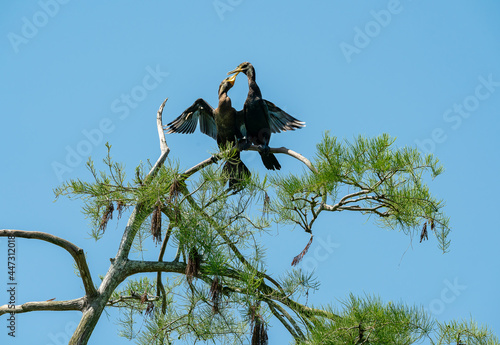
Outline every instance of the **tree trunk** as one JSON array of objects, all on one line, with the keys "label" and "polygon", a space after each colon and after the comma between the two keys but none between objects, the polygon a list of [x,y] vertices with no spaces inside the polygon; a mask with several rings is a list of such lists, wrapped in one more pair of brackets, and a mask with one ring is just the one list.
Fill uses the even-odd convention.
[{"label": "tree trunk", "polygon": [[126,276],[124,268],[127,259],[116,259],[111,265],[96,295],[87,302],[86,307],[82,310],[83,314],[81,320],[67,345],[86,345],[108,301],[116,287],[124,280]]}]

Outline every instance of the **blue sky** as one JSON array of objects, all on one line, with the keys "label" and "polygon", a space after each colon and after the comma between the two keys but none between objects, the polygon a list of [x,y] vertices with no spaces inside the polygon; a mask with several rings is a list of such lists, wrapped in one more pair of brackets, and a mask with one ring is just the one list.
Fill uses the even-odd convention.
[{"label": "blue sky", "polygon": [[[155,160],[160,155],[154,114],[165,97],[170,97],[163,114],[167,123],[200,97],[215,105],[218,85],[228,72],[244,61],[253,62],[263,96],[307,124],[306,129],[272,136],[271,147],[286,146],[311,158],[324,131],[343,139],[387,133],[397,138],[397,146],[411,145],[435,154],[446,168],[445,173],[429,184],[434,195],[447,201],[445,211],[451,218],[451,252],[444,255],[438,250],[435,238],[421,244],[400,233],[379,228],[362,215],[327,214],[315,225],[315,239],[304,264],[315,270],[322,287],[309,297],[309,304],[336,303],[350,293],[380,295],[383,299],[423,305],[439,320],[474,318],[500,332],[498,287],[500,283],[498,245],[500,238],[497,209],[499,159],[500,59],[500,4],[496,1],[350,1],[276,2],[236,0],[177,2],[154,1],[142,2],[82,2],[67,0],[16,1],[0,4],[0,107],[1,111],[0,150],[4,164],[0,174],[0,227],[48,232],[64,238],[85,249],[94,279],[105,273],[116,252],[124,222],[112,223],[101,241],[90,240],[88,222],[80,211],[81,202],[61,199],[55,203],[52,189],[69,178],[91,179],[83,163],[90,154],[97,163],[106,154],[105,142],[111,142],[113,158],[126,164],[130,173],[140,161]],[[18,302],[79,297],[83,291],[79,280],[73,273],[71,257],[65,251],[39,241],[18,239]],[[79,312],[41,312],[18,315],[16,341],[7,336],[5,316],[0,323],[0,342],[11,344],[60,344],[80,318]],[[297,229],[279,228],[268,238],[270,269],[277,273],[289,268],[291,260],[305,245],[310,237]],[[167,135],[171,157],[188,169],[217,149],[215,141],[198,131],[191,136]],[[102,317],[89,343],[130,344],[116,335],[115,313]],[[241,109],[247,90],[246,80],[239,77],[230,95],[236,108]],[[251,169],[266,174],[255,152],[246,152],[241,156]],[[279,155],[283,174],[303,169],[296,160]],[[285,343],[285,330],[274,321],[270,330],[271,343]],[[0,273],[1,301],[6,301],[6,268]],[[0,253],[7,253],[7,240],[0,239]],[[6,255],[1,254],[0,267],[6,267]]]}]

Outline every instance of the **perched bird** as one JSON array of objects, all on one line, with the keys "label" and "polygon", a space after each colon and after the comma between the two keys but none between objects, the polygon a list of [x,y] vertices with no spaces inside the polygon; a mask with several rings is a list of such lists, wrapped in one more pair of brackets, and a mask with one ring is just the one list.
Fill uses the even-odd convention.
[{"label": "perched bird", "polygon": [[[219,88],[218,95],[219,101],[216,110],[204,100],[200,98],[195,101],[193,105],[188,108],[178,117],[166,126],[167,133],[194,133],[199,120],[201,132],[215,139],[220,149],[227,149],[228,146],[235,146],[244,142],[244,135],[241,130],[244,129],[243,115],[242,111],[238,112],[232,107],[231,100],[227,94],[229,90],[233,87],[237,73],[221,81]],[[232,154],[230,159],[226,163],[223,169],[229,176],[229,187],[233,188],[238,182],[240,176],[250,176],[250,172],[240,158],[240,152],[236,149]]]},{"label": "perched bird", "polygon": [[262,99],[262,95],[255,79],[255,70],[252,64],[248,62],[243,62],[237,68],[227,74],[232,74],[245,73],[248,79],[249,89],[247,98],[244,104],[244,122],[246,130],[246,138],[251,142],[260,147],[260,153],[263,163],[267,169],[271,170],[280,169],[281,167],[275,156],[269,152],[269,144],[271,133],[277,133],[284,131],[305,127],[305,123],[298,120],[267,100]]}]

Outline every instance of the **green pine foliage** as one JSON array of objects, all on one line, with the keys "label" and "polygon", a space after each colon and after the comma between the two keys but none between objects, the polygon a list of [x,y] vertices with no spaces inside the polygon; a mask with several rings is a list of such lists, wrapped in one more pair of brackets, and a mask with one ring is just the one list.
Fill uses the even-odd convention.
[{"label": "green pine foliage", "polygon": [[439,323],[437,323],[437,338],[433,345],[450,345],[454,344],[461,345],[496,345],[500,344],[498,337],[493,334],[486,326],[479,325],[471,319],[470,321],[454,321]]},{"label": "green pine foliage", "polygon": [[499,344],[498,339],[487,327],[479,326],[473,321],[454,321],[442,323],[436,321],[421,308],[409,307],[403,303],[384,303],[378,298],[369,296],[357,297],[351,294],[346,300],[342,301],[342,308],[331,310],[340,317],[335,320],[324,319],[316,323],[310,332],[307,340],[299,342],[300,345],[384,344],[402,345],[422,343],[436,345],[490,345]]},{"label": "green pine foliage", "polygon": [[381,227],[399,230],[410,236],[433,234],[441,251],[449,250],[449,221],[443,212],[444,202],[431,195],[427,182],[441,174],[443,169],[432,155],[423,156],[414,148],[397,148],[388,134],[371,139],[359,137],[351,142],[341,142],[327,133],[317,147],[317,153],[310,169],[301,173],[281,174],[261,178],[254,171],[251,178],[241,177],[242,181],[237,189],[228,189],[223,164],[235,153],[229,150],[216,154],[199,169],[182,170],[177,163],[168,161],[153,174],[147,174],[152,165],[139,165],[133,178],[127,178],[124,167],[111,159],[110,150],[103,162],[106,169],[99,172],[90,158],[86,166],[95,181],[71,180],[55,190],[56,196],[79,198],[83,201],[83,212],[91,222],[91,235],[97,240],[104,235],[109,222],[128,212],[132,214],[126,229],[133,235],[134,259],[145,262],[144,257],[159,253],[158,261],[171,264],[153,279],[145,275],[131,276],[114,292],[107,304],[108,308],[119,308],[122,312],[119,322],[121,335],[140,344],[170,344],[178,342],[215,341],[228,344],[245,343],[254,336],[265,337],[266,324],[279,322],[288,330],[298,344],[413,344],[425,339],[441,339],[434,344],[476,344],[472,334],[478,334],[479,339],[493,339],[491,334],[471,324],[437,324],[419,308],[411,308],[402,303],[383,303],[378,298],[349,296],[341,308],[322,307],[314,308],[304,305],[308,293],[319,288],[319,283],[312,274],[294,268],[278,277],[269,273],[266,261],[266,247],[258,239],[276,224],[297,226],[313,234],[318,217],[333,217],[332,212],[358,212],[373,218]]},{"label": "green pine foliage", "polygon": [[391,303],[385,304],[378,298],[368,296],[363,298],[351,294],[342,304],[343,308],[333,311],[340,317],[336,320],[324,320],[315,324],[307,341],[302,342],[302,344],[327,344],[331,345],[338,344],[414,344],[429,336],[433,329],[433,324],[430,318],[421,309],[408,307],[403,303]]},{"label": "green pine foliage", "polygon": [[432,179],[443,173],[443,168],[433,155],[422,156],[415,148],[394,148],[394,140],[385,134],[372,139],[367,139],[360,136],[351,143],[347,142],[343,143],[327,134],[317,146],[317,155],[313,164],[316,171],[308,171],[299,176],[295,174],[273,177],[271,182],[276,189],[277,196],[273,203],[273,211],[279,216],[278,221],[297,225],[311,233],[313,224],[322,212],[348,211],[360,212],[374,217],[379,225],[385,228],[398,229],[411,236],[421,233],[424,226],[433,232],[438,240],[438,245],[443,252],[447,251],[450,244],[448,237],[450,232],[449,220],[442,211],[445,202],[432,196],[427,185],[424,181],[428,173]]}]

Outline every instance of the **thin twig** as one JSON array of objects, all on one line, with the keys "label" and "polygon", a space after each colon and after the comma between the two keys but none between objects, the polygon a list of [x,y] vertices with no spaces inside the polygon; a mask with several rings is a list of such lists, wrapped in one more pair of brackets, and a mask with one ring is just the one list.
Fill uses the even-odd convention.
[{"label": "thin twig", "polygon": [[[162,282],[161,273],[161,271],[157,271],[157,295],[161,295],[162,299],[162,314],[166,314],[166,292]],[[169,240],[170,234],[171,236],[173,226],[171,221],[170,221],[167,232],[163,241],[159,255],[158,261],[163,261],[163,257],[166,250],[166,247]]]},{"label": "thin twig", "polygon": [[[287,329],[292,335],[296,339],[300,339],[304,341],[305,337],[302,331],[295,321],[288,313],[285,309],[278,304],[271,300],[267,299],[265,301],[268,305],[272,312],[280,321]],[[291,325],[291,327],[286,321],[283,317],[285,317]]]}]

